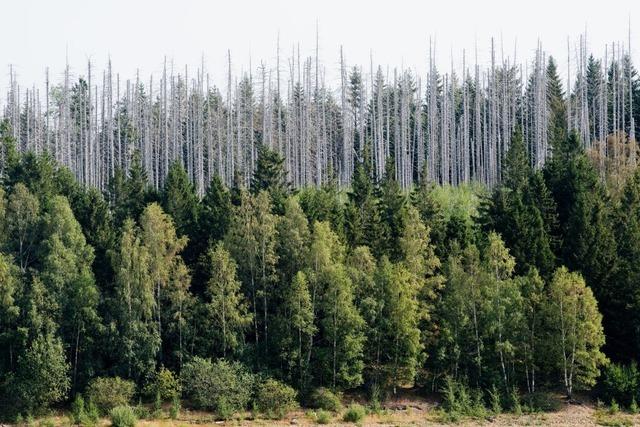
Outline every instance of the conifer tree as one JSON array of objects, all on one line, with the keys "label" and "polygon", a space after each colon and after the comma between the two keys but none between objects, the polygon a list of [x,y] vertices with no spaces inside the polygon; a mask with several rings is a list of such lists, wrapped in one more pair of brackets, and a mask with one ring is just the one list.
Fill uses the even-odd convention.
[{"label": "conifer tree", "polygon": [[284,157],[274,150],[265,145],[261,145],[259,149],[257,162],[255,170],[251,180],[251,192],[256,195],[262,191],[266,191],[270,194],[275,212],[281,213],[285,199],[289,191],[286,172],[284,165]]},{"label": "conifer tree", "polygon": [[227,231],[232,213],[232,207],[230,193],[220,178],[216,175],[212,179],[208,187],[202,200],[199,212],[198,219],[199,240],[205,243],[213,242],[221,240]]},{"label": "conifer tree", "polygon": [[447,256],[444,253],[447,229],[447,222],[442,204],[435,194],[436,188],[436,184],[427,179],[426,161],[420,182],[414,189],[411,194],[411,201],[420,214],[420,218],[425,225],[430,229],[430,237],[436,249],[437,256]]},{"label": "conifer tree", "polygon": [[567,114],[565,100],[565,95],[554,58],[550,57],[547,65],[546,76],[547,85],[546,89],[547,97],[547,104],[550,112],[549,123],[549,139],[551,147],[555,150],[557,145],[566,140],[568,127],[567,120]]},{"label": "conifer tree", "polygon": [[524,274],[532,267],[537,267],[545,274],[551,274],[554,266],[554,255],[552,251],[553,238],[551,234],[553,224],[546,224],[545,219],[552,222],[555,208],[544,183],[537,172],[532,171],[529,165],[521,133],[518,128],[514,135],[503,165],[503,179],[500,185],[494,190],[490,204],[483,219],[488,229],[499,232],[515,258],[517,262],[517,271]]},{"label": "conifer tree", "polygon": [[406,198],[395,176],[395,169],[393,161],[387,161],[385,175],[379,190],[380,196],[378,205],[382,227],[381,228],[382,235],[380,241],[382,247],[377,249],[385,254],[392,260],[397,261],[401,255],[399,240],[403,233],[406,219]]},{"label": "conifer tree", "polygon": [[180,163],[174,162],[170,167],[165,181],[161,197],[163,210],[172,218],[175,225],[177,234],[183,236],[187,236],[192,240],[195,236],[195,228],[197,221],[198,198],[194,186],[189,179],[187,173]]},{"label": "conifer tree", "polygon": [[557,147],[552,158],[545,168],[545,179],[557,205],[562,245],[560,249],[560,256],[563,262],[568,268],[581,272],[588,284],[592,287],[595,294],[603,303],[602,308],[604,313],[610,312],[605,300],[610,297],[610,289],[616,268],[616,244],[613,233],[611,203],[605,189],[594,168],[581,146],[575,131],[565,142]]},{"label": "conifer tree", "polygon": [[381,227],[377,196],[375,194],[375,189],[371,177],[368,162],[356,164],[352,181],[352,189],[349,195],[349,201],[345,209],[345,229],[347,240],[351,246],[367,246],[374,250],[379,247],[378,243],[380,238]]},{"label": "conifer tree", "polygon": [[607,331],[607,349],[616,349],[616,353],[622,358],[630,358],[640,350],[640,297],[636,290],[637,284],[640,279],[640,266],[637,261],[640,257],[640,167],[625,185],[616,217],[616,226],[615,233],[617,244],[617,253],[619,268],[615,278],[612,282],[613,288],[607,303],[611,305],[613,317],[606,320],[612,325]]}]

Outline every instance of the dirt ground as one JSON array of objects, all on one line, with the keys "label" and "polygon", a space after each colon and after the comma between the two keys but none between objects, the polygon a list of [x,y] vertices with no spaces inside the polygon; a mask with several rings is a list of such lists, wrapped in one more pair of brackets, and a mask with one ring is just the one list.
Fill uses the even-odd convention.
[{"label": "dirt ground", "polygon": [[[613,415],[605,409],[597,409],[593,403],[584,398],[583,403],[562,403],[558,411],[541,413],[516,415],[506,414],[479,419],[462,419],[455,423],[443,420],[442,412],[438,410],[436,402],[432,399],[413,396],[411,398],[399,399],[385,405],[382,410],[368,415],[357,425],[383,427],[390,426],[583,426],[640,426],[640,414],[636,415],[620,412]],[[251,419],[251,413],[244,414],[243,419],[235,419],[227,421],[216,421],[210,413],[185,410],[181,411],[179,419],[143,420],[138,422],[137,427],[175,427],[198,426],[206,427],[229,426],[309,426],[318,425],[312,411],[294,411],[282,420]],[[62,415],[36,421],[35,425],[41,427],[70,425],[68,418]],[[341,414],[333,414],[328,426],[354,426],[354,424],[343,422]],[[105,419],[100,423],[100,427],[109,427],[109,421]]]},{"label": "dirt ground", "polygon": [[[559,412],[516,415],[505,414],[480,420],[472,419],[462,420],[456,423],[443,422],[439,413],[432,407],[419,403],[413,402],[407,408],[397,409],[387,409],[378,414],[370,414],[358,425],[365,426],[391,427],[400,426],[574,426],[640,426],[640,415],[633,415],[620,413],[612,415],[603,410],[596,410],[592,405],[565,404]],[[140,422],[138,426],[157,427],[179,427],[189,425],[212,426],[289,426],[293,425],[308,426],[318,425],[313,419],[311,414],[300,411],[291,414],[285,419],[277,421],[269,420],[234,420],[223,422],[212,421],[202,414],[183,412],[179,420],[147,421]],[[353,426],[353,424],[343,422],[339,415],[335,415],[328,426]]]}]

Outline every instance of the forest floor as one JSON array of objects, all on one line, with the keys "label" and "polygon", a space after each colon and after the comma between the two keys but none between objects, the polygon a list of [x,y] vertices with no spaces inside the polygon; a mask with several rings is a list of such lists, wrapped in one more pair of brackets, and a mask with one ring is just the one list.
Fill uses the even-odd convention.
[{"label": "forest floor", "polygon": [[[602,409],[596,407],[595,403],[586,398],[582,399],[580,403],[568,403],[559,397],[562,402],[557,411],[516,415],[512,414],[501,414],[480,419],[463,418],[455,422],[447,421],[437,406],[436,399],[413,396],[398,399],[388,403],[379,412],[369,414],[357,425],[362,426],[390,427],[401,426],[572,426],[640,426],[640,414],[634,415],[622,412],[612,414],[606,408]],[[311,426],[318,425],[312,410],[301,410],[292,412],[285,418],[281,420],[251,419],[251,414],[247,413],[244,417],[226,421],[216,421],[211,413],[183,409],[178,419],[142,420],[138,422],[137,427],[180,427],[193,426],[206,427],[229,426]],[[40,420],[34,424],[41,427],[70,425],[68,418],[62,415]],[[342,414],[333,414],[331,420],[325,425],[334,426],[354,426],[355,424],[342,421]],[[110,425],[108,420],[104,419],[99,423],[99,427],[106,427]]]}]

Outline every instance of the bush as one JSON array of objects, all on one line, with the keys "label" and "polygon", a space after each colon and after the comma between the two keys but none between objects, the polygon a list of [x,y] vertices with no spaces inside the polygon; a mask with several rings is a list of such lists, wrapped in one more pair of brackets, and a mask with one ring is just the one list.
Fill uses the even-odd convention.
[{"label": "bush", "polygon": [[627,366],[619,364],[611,363],[604,368],[597,387],[599,397],[605,402],[612,402],[613,400],[628,407],[634,399],[638,400],[638,388],[640,385],[640,373],[635,362]]},{"label": "bush", "polygon": [[117,406],[125,406],[129,404],[135,392],[135,386],[133,382],[116,377],[100,377],[92,380],[87,387],[86,394],[102,414],[108,414],[111,410]]},{"label": "bush", "polygon": [[228,418],[236,412],[246,409],[250,400],[254,383],[254,376],[247,371],[245,367],[239,363],[222,360],[212,363],[210,359],[205,359],[195,356],[191,361],[185,364],[181,373],[182,390],[195,408],[215,411],[222,418]]},{"label": "bush", "polygon": [[175,396],[172,401],[171,403],[170,412],[170,418],[174,420],[176,420],[179,416],[181,407],[180,398],[177,396]]},{"label": "bush", "polygon": [[489,391],[489,398],[490,402],[491,410],[495,415],[502,413],[502,397],[500,392],[494,383]]},{"label": "bush", "polygon": [[339,396],[334,393],[328,389],[322,387],[313,391],[310,397],[309,407],[317,409],[322,409],[326,411],[339,412],[342,408],[342,404]]},{"label": "bush", "polygon": [[441,391],[443,400],[442,404],[443,408],[449,416],[450,421],[455,421],[464,416],[468,416],[478,418],[482,418],[487,415],[487,411],[484,405],[484,395],[481,389],[471,389],[464,383],[456,381],[450,377],[446,377],[444,386]]},{"label": "bush", "polygon": [[71,405],[71,419],[74,424],[81,424],[82,420],[85,415],[85,405],[84,400],[81,394],[77,394],[74,400]]},{"label": "bush", "polygon": [[132,427],[136,426],[137,418],[133,408],[128,405],[119,405],[111,408],[109,415],[113,427]]},{"label": "bush", "polygon": [[351,404],[348,408],[343,417],[344,422],[348,422],[357,423],[363,420],[366,414],[366,410],[362,405],[356,404]]},{"label": "bush", "polygon": [[618,404],[615,399],[612,399],[610,405],[609,410],[609,414],[614,415],[620,412],[620,408]]},{"label": "bush", "polygon": [[316,414],[316,422],[319,424],[329,424],[331,421],[332,417],[330,412],[325,410],[320,409]]},{"label": "bush", "polygon": [[65,400],[70,387],[69,373],[70,367],[66,360],[62,343],[59,338],[49,335],[38,335],[27,350],[18,357],[16,373],[8,376],[5,388],[8,399],[13,405],[13,410],[22,411],[32,414],[37,414],[45,411],[52,405]]},{"label": "bush", "polygon": [[151,380],[146,385],[143,390],[143,394],[148,397],[156,399],[159,394],[161,402],[172,402],[175,396],[180,396],[181,392],[181,385],[179,380],[175,376],[172,371],[171,371],[163,367],[154,374]]},{"label": "bush", "polygon": [[256,408],[262,413],[266,414],[268,417],[280,419],[297,406],[296,398],[297,394],[295,390],[289,386],[283,383],[273,379],[268,379],[258,386],[255,400]]},{"label": "bush", "polygon": [[139,420],[146,419],[152,419],[152,415],[150,409],[146,406],[144,406],[140,401],[133,409],[136,416]]},{"label": "bush", "polygon": [[520,397],[519,391],[517,387],[513,387],[509,396],[510,400],[510,408],[512,412],[518,415],[522,414],[521,398]]}]

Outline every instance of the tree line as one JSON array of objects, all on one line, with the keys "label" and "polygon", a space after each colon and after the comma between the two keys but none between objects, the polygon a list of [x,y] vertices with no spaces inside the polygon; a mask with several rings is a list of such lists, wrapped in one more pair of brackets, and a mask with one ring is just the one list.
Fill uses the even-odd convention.
[{"label": "tree line", "polygon": [[[392,161],[386,162],[384,176],[377,181],[369,156],[356,160],[350,189],[344,190],[336,183],[293,190],[283,156],[267,146],[261,146],[248,187],[239,179],[230,188],[216,174],[201,197],[181,162],[172,162],[161,189],[154,188],[139,153],[133,155],[129,170],[116,169],[104,192],[78,182],[73,173],[47,153],[21,152],[7,120],[0,127],[4,153],[0,201],[0,395],[3,413],[34,413],[80,393],[93,378],[116,376],[134,381],[141,389],[162,371],[180,373],[185,365],[202,359],[236,361],[251,371],[288,383],[304,397],[318,387],[340,390],[364,389],[375,399],[397,394],[398,388],[415,386],[437,391],[451,377],[483,390],[494,388],[503,393],[561,388],[570,396],[577,389],[591,389],[607,360],[632,361],[638,350],[637,260],[640,224],[640,169],[619,170],[616,180],[598,166],[597,153],[585,150],[577,132],[561,133],[553,141],[553,153],[541,170],[532,166],[520,127],[516,129],[504,160],[501,183],[492,189],[482,185],[441,186],[430,181],[427,165],[418,184],[404,190]],[[628,157],[638,148],[630,140],[617,148]]]},{"label": "tree line", "polygon": [[408,69],[392,69],[379,66],[350,64],[342,48],[339,57],[339,79],[333,84],[317,51],[309,57],[301,57],[299,48],[285,58],[278,43],[275,64],[262,63],[238,75],[232,73],[231,53],[224,62],[229,71],[222,82],[211,79],[204,65],[194,70],[165,61],[160,74],[126,79],[115,72],[109,62],[105,70],[98,70],[90,63],[75,75],[67,64],[60,81],[53,80],[47,68],[44,88],[20,84],[12,67],[4,112],[21,151],[49,152],[58,162],[70,168],[79,182],[105,190],[118,169],[128,171],[137,152],[154,189],[160,191],[173,163],[181,163],[202,198],[212,178],[217,175],[229,187],[237,180],[248,186],[257,163],[260,146],[265,145],[283,155],[289,182],[296,188],[325,185],[335,181],[345,188],[349,186],[357,164],[367,157],[376,182],[384,177],[387,159],[393,159],[396,178],[404,190],[418,183],[425,164],[429,179],[440,184],[479,182],[495,187],[502,179],[502,164],[516,128],[522,129],[530,165],[541,168],[551,153],[551,141],[569,130],[578,132],[584,148],[596,150],[602,158],[618,158],[618,151],[610,149],[607,140],[635,140],[640,124],[640,82],[627,45],[618,42],[607,45],[601,58],[588,52],[586,34],[568,47],[567,58],[553,58],[539,45],[533,56],[520,61],[500,53],[492,39],[486,66],[463,51],[461,69],[437,69],[435,43],[430,44],[427,75]]}]

